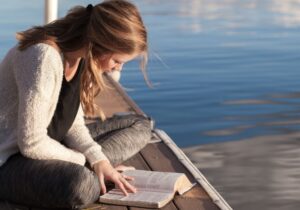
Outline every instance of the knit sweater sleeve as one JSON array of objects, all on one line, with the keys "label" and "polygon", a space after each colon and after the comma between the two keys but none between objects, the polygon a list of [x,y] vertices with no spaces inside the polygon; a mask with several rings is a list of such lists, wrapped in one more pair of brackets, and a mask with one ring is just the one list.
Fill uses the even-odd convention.
[{"label": "knit sweater sleeve", "polygon": [[62,160],[84,165],[85,161],[85,158],[83,154],[66,147],[59,142],[51,138],[47,134],[47,129],[49,122],[49,112],[51,112],[51,106],[55,105],[56,106],[61,85],[63,73],[63,67],[60,55],[53,47],[43,44],[37,44],[39,45],[34,45],[16,54],[15,59],[15,65],[14,72],[18,89],[18,101],[19,105],[18,114],[18,144],[20,151],[24,156],[35,159],[55,159]]},{"label": "knit sweater sleeve", "polygon": [[103,160],[108,160],[104,153],[102,152],[102,148],[98,143],[94,141],[90,134],[88,129],[85,125],[83,115],[83,111],[81,106],[80,106],[76,117],[73,124],[69,130],[64,140],[64,141],[68,146],[77,150],[83,153],[87,158],[87,159],[92,167],[96,162]]}]

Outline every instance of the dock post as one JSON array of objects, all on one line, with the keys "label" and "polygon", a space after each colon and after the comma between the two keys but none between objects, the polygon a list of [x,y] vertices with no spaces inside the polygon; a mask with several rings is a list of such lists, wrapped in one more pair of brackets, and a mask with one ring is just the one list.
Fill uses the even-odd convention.
[{"label": "dock post", "polygon": [[58,0],[45,0],[45,20],[44,18],[45,24],[46,24],[51,22],[56,19],[57,19],[58,2]]}]

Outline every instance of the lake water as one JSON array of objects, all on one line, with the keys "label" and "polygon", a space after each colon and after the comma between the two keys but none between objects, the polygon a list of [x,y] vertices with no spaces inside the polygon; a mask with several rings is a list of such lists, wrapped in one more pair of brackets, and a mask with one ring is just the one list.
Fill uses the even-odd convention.
[{"label": "lake water", "polygon": [[[124,69],[121,81],[128,92],[143,110],[155,119],[157,127],[166,131],[185,152],[234,209],[252,210],[257,209],[300,209],[300,203],[300,71],[300,41],[300,0],[174,0],[170,1],[156,0],[135,0],[141,11],[149,32],[150,58],[148,69],[150,79],[155,87],[150,90],[145,84],[135,62],[130,62]],[[14,42],[14,32],[22,30],[34,25],[43,24],[43,1],[37,0],[26,1],[11,0],[1,5],[0,12],[0,59]],[[59,16],[64,15],[67,9],[76,4],[88,4],[83,0],[64,0],[59,3]]]}]

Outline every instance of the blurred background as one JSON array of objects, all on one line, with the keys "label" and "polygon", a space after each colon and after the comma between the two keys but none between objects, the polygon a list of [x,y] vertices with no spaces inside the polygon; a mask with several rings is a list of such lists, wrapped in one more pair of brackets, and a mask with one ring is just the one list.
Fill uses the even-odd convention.
[{"label": "blurred background", "polygon": [[[137,61],[130,62],[124,67],[121,82],[129,94],[146,113],[155,119],[157,127],[166,131],[184,151],[234,209],[244,210],[263,209],[299,209],[300,203],[300,52],[299,44],[300,38],[300,0],[134,0],[141,12],[149,34],[150,58],[148,69],[149,78],[155,86],[152,90],[147,87],[139,70]],[[0,58],[1,60],[9,48],[16,44],[15,32],[24,30],[34,25],[42,25],[44,20],[44,1],[38,0],[25,1],[21,0],[3,1],[0,8]],[[68,9],[75,5],[95,4],[100,1],[72,0],[59,0],[58,17],[64,16]]]}]

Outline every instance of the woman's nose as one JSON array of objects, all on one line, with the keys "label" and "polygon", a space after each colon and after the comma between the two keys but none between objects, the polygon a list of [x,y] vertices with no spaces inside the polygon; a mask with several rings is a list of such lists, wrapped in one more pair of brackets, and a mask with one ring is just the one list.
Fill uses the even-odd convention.
[{"label": "woman's nose", "polygon": [[114,70],[118,71],[122,71],[123,65],[124,64],[119,64],[112,68],[112,71],[116,71]]},{"label": "woman's nose", "polygon": [[119,69],[117,70],[122,71],[123,65],[124,64],[120,64],[119,67]]}]

